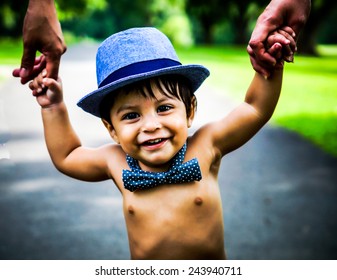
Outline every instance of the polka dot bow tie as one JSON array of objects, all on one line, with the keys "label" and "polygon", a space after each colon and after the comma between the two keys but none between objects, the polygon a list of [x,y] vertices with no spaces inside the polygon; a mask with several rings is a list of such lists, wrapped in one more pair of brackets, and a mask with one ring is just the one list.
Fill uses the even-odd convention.
[{"label": "polka dot bow tie", "polygon": [[183,162],[185,156],[186,150],[186,142],[181,150],[177,154],[173,159],[173,162],[169,170],[165,172],[150,172],[141,170],[137,161],[133,158],[127,155],[126,159],[131,170],[123,170],[122,177],[123,182],[126,189],[132,192],[138,189],[147,189],[155,187],[159,185],[166,184],[174,184],[185,183],[195,181],[200,181],[202,178],[200,167],[196,158],[184,163]]}]

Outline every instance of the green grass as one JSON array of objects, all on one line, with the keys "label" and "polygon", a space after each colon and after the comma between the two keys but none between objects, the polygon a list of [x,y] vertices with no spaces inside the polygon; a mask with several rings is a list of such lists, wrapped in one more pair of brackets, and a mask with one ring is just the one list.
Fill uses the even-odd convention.
[{"label": "green grass", "polygon": [[[297,132],[316,144],[329,153],[337,157],[337,46],[320,46],[321,58],[295,56],[295,64],[286,64],[282,92],[280,100],[271,122],[275,124]],[[200,47],[188,49],[178,49],[179,56],[183,63],[201,63],[211,70],[211,75],[207,82],[217,93],[226,95],[237,100],[242,100],[252,78],[254,74],[245,47]],[[0,65],[6,65],[19,66],[22,53],[22,45],[21,41],[6,40],[0,40]]]},{"label": "green grass", "polygon": [[[321,57],[316,58],[312,57],[296,56],[294,64],[286,64],[285,68],[284,79],[281,97],[279,103],[272,119],[271,123],[295,131],[319,146],[324,150],[333,155],[337,156],[337,46],[320,46]],[[244,47],[214,47],[210,48],[204,47],[199,47],[188,50],[182,49],[178,51],[181,60],[186,63],[201,63],[210,69],[211,73],[208,83],[220,93],[231,97],[238,100],[242,100],[253,75],[253,73],[248,56]]]},{"label": "green grass", "polygon": [[[18,40],[9,39],[5,38],[6,39],[2,38],[0,41],[0,66],[5,65],[11,66],[14,68],[13,69],[20,66],[21,57],[22,53],[22,42]],[[8,73],[4,73],[3,70],[0,70],[0,83],[4,81],[8,75]]]},{"label": "green grass", "polygon": [[5,39],[1,39],[0,42],[0,64],[3,65],[16,65],[20,64],[20,61],[22,53],[22,44],[21,40]]}]

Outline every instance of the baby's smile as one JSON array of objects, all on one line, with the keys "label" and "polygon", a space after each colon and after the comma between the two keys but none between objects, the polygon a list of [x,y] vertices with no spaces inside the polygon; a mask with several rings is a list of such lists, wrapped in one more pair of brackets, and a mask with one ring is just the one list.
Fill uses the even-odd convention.
[{"label": "baby's smile", "polygon": [[146,141],[141,144],[141,146],[147,150],[156,150],[161,148],[168,142],[168,138],[156,138],[158,139],[154,139]]}]

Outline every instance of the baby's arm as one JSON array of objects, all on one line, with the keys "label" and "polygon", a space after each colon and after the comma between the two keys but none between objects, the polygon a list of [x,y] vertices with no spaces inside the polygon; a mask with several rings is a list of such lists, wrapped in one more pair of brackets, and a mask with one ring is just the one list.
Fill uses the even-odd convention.
[{"label": "baby's arm", "polygon": [[268,42],[274,43],[270,47],[270,53],[276,57],[278,62],[274,67],[272,75],[267,79],[257,72],[256,72],[252,81],[248,89],[243,103],[241,104],[223,119],[208,126],[208,133],[211,135],[216,154],[222,156],[231,151],[241,146],[254,136],[268,121],[271,117],[278,101],[281,89],[283,70],[283,51],[290,43],[286,36],[282,35],[282,31],[272,35]]},{"label": "baby's arm", "polygon": [[[50,78],[46,78],[46,71],[44,70],[44,71],[28,85],[33,91],[33,95],[36,96],[37,101],[41,108],[44,130],[45,139],[49,153],[54,164],[58,170],[72,177],[83,180],[90,181],[104,180],[108,178],[108,173],[104,148],[90,149],[82,147],[80,140],[72,127],[68,116],[68,112],[65,104],[63,100],[63,93],[61,79],[55,80]],[[47,88],[47,92],[42,91],[42,88]]]}]

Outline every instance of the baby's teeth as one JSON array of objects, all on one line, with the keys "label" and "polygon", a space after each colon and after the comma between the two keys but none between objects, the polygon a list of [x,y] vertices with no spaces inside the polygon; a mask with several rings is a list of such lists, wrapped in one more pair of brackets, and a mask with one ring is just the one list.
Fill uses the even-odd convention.
[{"label": "baby's teeth", "polygon": [[162,140],[161,139],[157,139],[155,140],[149,141],[149,143],[154,144],[158,143]]}]

